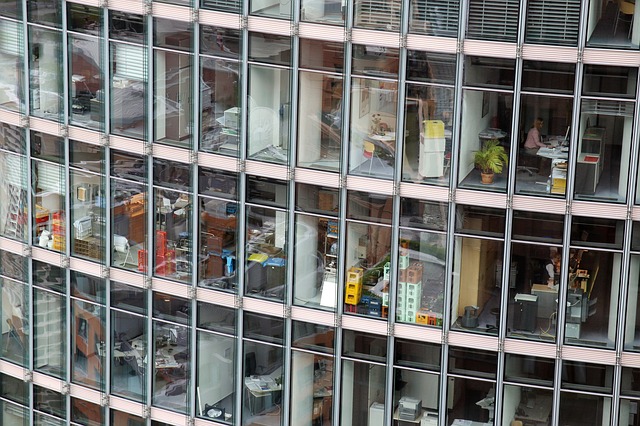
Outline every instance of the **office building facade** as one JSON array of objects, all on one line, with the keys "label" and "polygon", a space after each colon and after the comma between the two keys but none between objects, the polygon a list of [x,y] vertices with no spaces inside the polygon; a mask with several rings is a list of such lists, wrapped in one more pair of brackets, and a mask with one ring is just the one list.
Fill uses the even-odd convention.
[{"label": "office building facade", "polygon": [[640,394],[640,193],[638,189],[640,26],[634,2],[588,0],[196,0],[4,0],[0,2],[0,312],[0,423],[4,425],[312,425],[371,426],[394,425],[638,425]]}]

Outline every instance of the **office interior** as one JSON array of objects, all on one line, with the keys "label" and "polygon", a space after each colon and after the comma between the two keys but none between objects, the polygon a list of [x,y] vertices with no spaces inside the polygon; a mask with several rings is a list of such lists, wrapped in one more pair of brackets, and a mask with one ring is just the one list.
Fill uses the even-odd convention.
[{"label": "office interior", "polygon": [[640,42],[640,27],[636,18],[638,12],[633,3],[625,1],[610,2],[604,3],[593,0],[589,2],[589,8],[587,26],[587,45],[595,47],[613,47],[621,49],[637,49]]}]

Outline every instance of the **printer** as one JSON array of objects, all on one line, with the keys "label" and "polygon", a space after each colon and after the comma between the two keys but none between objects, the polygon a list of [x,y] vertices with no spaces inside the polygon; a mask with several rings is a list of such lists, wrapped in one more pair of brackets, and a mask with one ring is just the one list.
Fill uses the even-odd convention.
[{"label": "printer", "polygon": [[422,401],[419,399],[404,396],[400,398],[399,402],[398,411],[398,420],[404,420],[413,421],[417,419],[422,413]]}]

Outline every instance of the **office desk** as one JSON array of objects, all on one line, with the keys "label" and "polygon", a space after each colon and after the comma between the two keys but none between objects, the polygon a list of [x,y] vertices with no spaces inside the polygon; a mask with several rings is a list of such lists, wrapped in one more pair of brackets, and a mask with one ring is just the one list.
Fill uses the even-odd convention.
[{"label": "office desk", "polygon": [[569,148],[554,147],[556,148],[550,147],[540,147],[535,155],[545,158],[552,159],[559,159],[568,160],[569,152]]},{"label": "office desk", "polygon": [[267,408],[273,405],[274,393],[280,392],[282,388],[281,385],[276,383],[274,378],[270,376],[250,376],[244,378],[245,389],[247,394],[245,400],[249,403],[249,407],[251,414],[257,414],[263,411]]},{"label": "office desk", "polygon": [[549,318],[557,309],[558,290],[549,287],[545,284],[532,284],[531,294],[538,296],[538,303],[537,318]]},{"label": "office desk", "polygon": [[458,419],[454,420],[451,426],[493,426],[493,423],[489,422],[488,423],[482,422],[473,421],[469,420]]},{"label": "office desk", "polygon": [[396,408],[393,414],[393,424],[396,426],[407,425],[432,426],[436,426],[438,423],[438,413],[436,412],[429,411],[423,408],[421,414],[414,420],[400,419],[399,414],[399,408]]}]

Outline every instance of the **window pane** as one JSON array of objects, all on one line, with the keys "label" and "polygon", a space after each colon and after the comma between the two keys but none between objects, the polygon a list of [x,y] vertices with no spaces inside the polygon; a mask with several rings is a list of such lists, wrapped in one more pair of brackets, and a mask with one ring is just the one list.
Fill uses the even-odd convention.
[{"label": "window pane", "polygon": [[588,3],[589,7],[588,20],[586,26],[588,30],[587,37],[587,46],[601,48],[630,49],[638,49],[640,34],[638,26],[634,24],[633,17],[635,9],[632,2],[608,3],[604,4],[596,0],[590,0]]},{"label": "window pane", "polygon": [[305,21],[329,24],[344,25],[344,19],[346,11],[342,1],[334,0],[302,0],[301,5],[301,20]]},{"label": "window pane", "polygon": [[29,27],[29,46],[30,51],[29,66],[31,75],[30,90],[30,107],[32,115],[59,121],[63,112],[62,85],[62,69],[60,65],[62,57],[61,33],[36,27]]},{"label": "window pane", "polygon": [[333,388],[333,359],[326,356],[303,352],[293,351],[292,356],[291,387],[291,418],[302,424],[332,424]]},{"label": "window pane", "polygon": [[411,32],[444,37],[456,37],[458,32],[460,2],[457,0],[452,1],[432,0],[421,1],[419,0],[411,0],[410,19],[409,23]]},{"label": "window pane", "polygon": [[[21,28],[16,21],[0,20],[0,33],[3,40],[3,46],[0,50],[0,84],[3,88],[0,92],[0,101],[2,107],[16,111],[22,111],[24,107],[24,84],[23,61],[25,49],[25,43]],[[10,5],[5,2],[1,9],[9,9]],[[5,14],[7,10],[1,10],[0,14]]]}]

